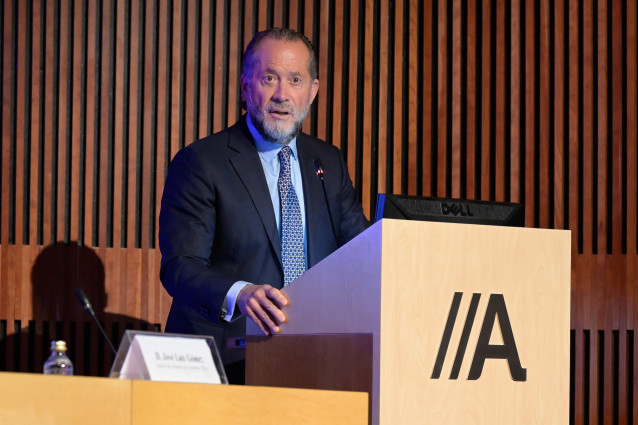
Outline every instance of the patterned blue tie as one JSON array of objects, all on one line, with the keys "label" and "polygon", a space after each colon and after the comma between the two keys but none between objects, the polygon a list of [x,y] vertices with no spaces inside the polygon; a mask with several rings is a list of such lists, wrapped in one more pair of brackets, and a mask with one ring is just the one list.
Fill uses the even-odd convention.
[{"label": "patterned blue tie", "polygon": [[284,146],[278,154],[281,166],[278,183],[280,199],[281,215],[281,225],[282,257],[284,273],[284,287],[301,275],[305,270],[305,262],[304,241],[302,219],[299,202],[291,181],[291,164],[290,160],[291,150],[290,146]]}]

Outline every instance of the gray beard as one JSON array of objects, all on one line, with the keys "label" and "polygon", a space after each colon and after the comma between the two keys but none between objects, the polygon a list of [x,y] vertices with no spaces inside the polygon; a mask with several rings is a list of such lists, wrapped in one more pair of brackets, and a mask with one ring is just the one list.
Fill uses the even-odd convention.
[{"label": "gray beard", "polygon": [[[295,120],[291,128],[287,130],[275,124],[268,123],[265,118],[267,111],[264,109],[260,109],[251,99],[247,99],[246,102],[247,111],[255,128],[266,141],[273,143],[285,145],[289,144],[297,135],[301,130],[304,121],[309,111],[310,103],[307,104],[307,105],[300,115],[299,119]],[[275,105],[281,106],[286,105],[283,103]]]}]

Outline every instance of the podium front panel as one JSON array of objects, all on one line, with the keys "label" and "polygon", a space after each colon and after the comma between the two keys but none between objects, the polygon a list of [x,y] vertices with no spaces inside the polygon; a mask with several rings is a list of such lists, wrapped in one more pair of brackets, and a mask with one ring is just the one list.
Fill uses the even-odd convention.
[{"label": "podium front panel", "polygon": [[380,375],[379,416],[381,424],[408,423],[544,424],[566,424],[569,418],[570,264],[569,232],[534,229],[428,223],[393,222],[383,230],[383,245],[380,346]]}]

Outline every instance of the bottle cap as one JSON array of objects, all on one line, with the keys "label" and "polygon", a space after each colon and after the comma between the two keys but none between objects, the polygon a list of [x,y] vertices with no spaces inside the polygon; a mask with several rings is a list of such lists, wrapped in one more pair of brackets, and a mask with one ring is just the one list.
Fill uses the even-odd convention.
[{"label": "bottle cap", "polygon": [[51,342],[51,350],[60,351],[66,351],[67,349],[66,342],[62,340],[55,341],[55,340]]}]

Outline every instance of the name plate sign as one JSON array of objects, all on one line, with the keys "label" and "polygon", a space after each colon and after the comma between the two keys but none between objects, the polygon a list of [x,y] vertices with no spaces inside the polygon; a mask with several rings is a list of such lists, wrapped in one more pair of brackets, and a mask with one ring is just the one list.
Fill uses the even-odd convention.
[{"label": "name plate sign", "polygon": [[227,382],[213,339],[209,337],[198,337],[185,335],[127,331],[135,334],[126,336],[120,348],[110,376],[122,379],[139,379],[159,381],[219,384]]}]

